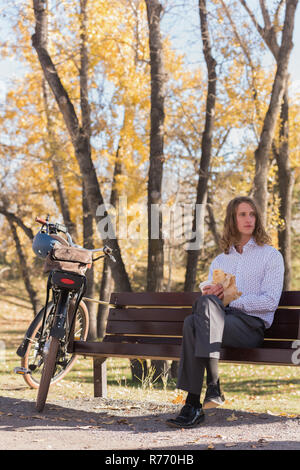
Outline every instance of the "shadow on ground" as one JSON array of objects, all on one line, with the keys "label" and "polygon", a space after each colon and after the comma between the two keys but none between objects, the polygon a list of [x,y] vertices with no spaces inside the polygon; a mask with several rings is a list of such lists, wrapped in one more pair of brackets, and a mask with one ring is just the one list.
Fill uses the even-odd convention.
[{"label": "shadow on ground", "polygon": [[[34,401],[2,396],[0,400],[0,422],[1,430],[14,431],[24,427],[28,428],[37,426],[41,429],[46,428],[76,428],[84,426],[113,431],[137,433],[141,432],[146,433],[161,432],[176,433],[179,429],[167,427],[166,423],[167,419],[176,415],[180,409],[180,406],[150,402],[137,402],[126,400],[116,400],[105,398],[92,398],[47,402],[42,413],[36,411]],[[258,427],[266,425],[271,426],[275,424],[281,425],[283,430],[288,423],[294,423],[297,427],[300,440],[300,417],[293,417],[281,416],[265,413],[259,413],[233,410],[224,408],[219,408],[205,411],[206,417],[204,424],[200,426],[198,430],[222,429],[222,431],[244,427],[248,431],[251,426]]]}]

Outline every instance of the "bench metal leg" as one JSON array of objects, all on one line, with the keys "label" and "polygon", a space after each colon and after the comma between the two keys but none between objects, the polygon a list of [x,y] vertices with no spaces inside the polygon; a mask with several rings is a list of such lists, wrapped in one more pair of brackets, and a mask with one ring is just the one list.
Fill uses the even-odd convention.
[{"label": "bench metal leg", "polygon": [[94,382],[94,397],[102,397],[106,398],[107,396],[107,383],[106,362],[106,358],[93,358],[93,362]]}]

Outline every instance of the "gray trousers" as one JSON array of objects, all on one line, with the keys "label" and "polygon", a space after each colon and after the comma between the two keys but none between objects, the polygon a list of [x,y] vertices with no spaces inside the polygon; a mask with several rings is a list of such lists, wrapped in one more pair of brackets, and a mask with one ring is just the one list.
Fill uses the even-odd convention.
[{"label": "gray trousers", "polygon": [[205,370],[203,358],[214,358],[219,359],[221,347],[253,348],[261,346],[264,336],[264,323],[260,318],[248,315],[237,309],[229,307],[225,307],[219,298],[213,295],[205,295],[199,297],[193,306],[192,314],[185,318],[183,329],[183,336],[180,361],[178,375],[177,388],[196,394],[200,394],[203,381],[204,370]]}]

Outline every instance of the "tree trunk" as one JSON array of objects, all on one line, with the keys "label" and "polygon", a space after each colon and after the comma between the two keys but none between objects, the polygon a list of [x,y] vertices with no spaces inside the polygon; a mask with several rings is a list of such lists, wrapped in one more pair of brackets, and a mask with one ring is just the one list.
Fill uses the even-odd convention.
[{"label": "tree trunk", "polygon": [[[109,302],[110,296],[112,289],[112,284],[113,282],[111,270],[105,257],[102,272],[99,300]],[[98,307],[97,320],[97,336],[100,340],[104,337],[106,328],[108,314],[109,312],[109,307],[100,303]]]},{"label": "tree trunk", "polygon": [[[150,157],[148,179],[148,253],[147,276],[147,291],[162,291],[164,279],[164,242],[162,232],[162,184],[164,157],[164,123],[165,115],[164,111],[165,89],[165,77],[163,63],[163,50],[160,27],[161,14],[163,10],[161,3],[157,0],[146,0],[149,35],[150,64],[151,86],[151,105],[150,118],[151,122],[150,137]],[[154,360],[150,362],[154,370],[153,381],[166,370],[166,362]],[[132,370],[132,375],[140,376],[141,370],[135,371]],[[136,362],[136,366],[140,369],[141,363]],[[144,374],[146,365],[144,361]]]},{"label": "tree trunk", "polygon": [[[87,19],[86,8],[87,4],[87,0],[80,0],[80,21],[81,19],[80,29],[80,103],[82,126],[82,131],[89,143],[90,141],[91,133],[90,110],[88,95],[88,64],[87,41],[87,33],[86,29]],[[83,228],[84,248],[90,249],[94,249],[93,236],[93,217],[89,203],[85,178],[82,181],[82,196],[83,218]],[[90,323],[88,336],[89,340],[96,340],[97,336],[97,328],[96,305],[94,302],[87,302],[89,314]],[[94,266],[89,270],[87,272],[87,285],[86,296],[90,298],[94,298]],[[89,156],[91,157],[90,147],[89,149]]]},{"label": "tree trunk", "polygon": [[[105,301],[109,301],[113,283],[112,275],[110,266],[106,257],[104,260],[100,289],[100,300]],[[118,193],[116,187],[117,177],[122,174],[122,167],[120,159],[120,153],[121,141],[120,141],[117,149],[112,184],[110,199],[110,206],[116,207],[117,203]],[[107,319],[109,311],[109,307],[103,304],[99,304],[98,308],[97,321],[97,330],[98,338],[102,339],[105,333]]]},{"label": "tree trunk", "polygon": [[26,257],[23,250],[17,230],[17,226],[19,226],[30,240],[32,242],[34,234],[31,228],[26,226],[20,217],[9,211],[7,208],[9,205],[9,201],[7,195],[1,195],[1,200],[2,204],[0,207],[0,213],[4,215],[10,227],[15,244],[21,270],[22,275],[26,289],[33,307],[34,315],[36,315],[41,308],[40,301],[38,298],[37,292],[34,287],[31,281],[30,274],[30,270],[27,264]]},{"label": "tree trunk", "polygon": [[[288,82],[286,78],[285,82],[283,98],[281,102],[279,145],[278,149],[275,148],[274,139],[272,144],[278,167],[278,179],[280,202],[280,216],[284,223],[284,226],[279,228],[278,235],[279,247],[284,259],[285,267],[284,290],[290,289],[291,267],[291,215],[292,195],[294,180],[289,161],[288,136],[288,123],[289,119],[288,110]],[[242,4],[248,13],[259,33],[272,53],[277,63],[277,68],[279,68],[283,56],[287,53],[289,54],[293,46],[292,42],[295,12],[298,0],[287,2],[285,16],[284,29],[292,29],[282,37],[280,48],[277,39],[277,34],[282,34],[278,30],[277,24],[272,25],[270,19],[269,13],[266,5],[265,0],[260,0],[261,11],[264,22],[264,27],[261,27],[250,10],[245,0],[240,0]],[[284,57],[287,60],[286,67],[287,70],[289,57]],[[274,17],[277,19],[279,9]],[[266,188],[263,193],[266,195]]]},{"label": "tree trunk", "polygon": [[240,0],[242,4],[246,9],[255,25],[276,59],[277,67],[269,105],[264,121],[259,143],[255,153],[254,198],[261,210],[264,222],[266,222],[268,193],[267,188],[267,180],[269,164],[269,156],[275,131],[276,122],[280,112],[280,108],[285,90],[287,86],[289,58],[293,45],[293,37],[295,13],[298,0],[286,0],[286,7],[283,28],[281,34],[281,43],[280,48],[277,43],[274,25],[271,25],[269,14],[264,0],[260,1],[263,19],[266,27],[262,28],[255,19],[245,0]]},{"label": "tree trunk", "polygon": [[[82,198],[83,220],[83,247],[87,249],[94,249],[93,236],[93,218],[90,212],[85,191],[84,182],[82,188]],[[96,304],[93,302],[87,302],[87,306],[89,314],[89,318],[90,322],[89,326],[88,339],[91,340],[96,340],[97,336],[97,327],[96,308]],[[94,298],[95,293],[94,282],[94,265],[86,273],[87,283],[87,287],[85,295],[90,298]]]},{"label": "tree trunk", "polygon": [[56,138],[53,126],[51,115],[51,111],[49,108],[49,92],[47,84],[43,79],[43,95],[45,110],[46,117],[48,138],[50,158],[53,170],[55,180],[57,188],[59,201],[59,205],[63,216],[64,223],[72,237],[73,241],[76,241],[77,237],[77,233],[76,226],[71,220],[69,205],[67,196],[64,185],[62,173],[57,160],[57,156],[59,153],[59,145]]},{"label": "tree trunk", "polygon": [[33,242],[34,234],[31,228],[26,226],[19,216],[17,216],[13,213],[7,210],[4,206],[9,203],[7,198],[1,195],[2,202],[3,204],[0,208],[0,213],[4,215],[5,217],[13,223],[21,228],[29,239]]},{"label": "tree trunk", "polygon": [[207,199],[207,204],[208,220],[207,222],[209,229],[213,236],[216,247],[220,247],[220,243],[221,237],[220,233],[218,231],[213,209],[212,205],[212,201],[209,195],[209,193]]},{"label": "tree trunk", "polygon": [[164,155],[164,102],[165,96],[162,41],[160,30],[160,18],[162,10],[162,6],[158,0],[146,0],[148,25],[149,29],[150,66],[151,82],[151,117],[150,144],[150,161],[148,179],[148,256],[147,279],[147,291],[161,291],[163,287],[164,255],[164,243],[162,235],[162,214],[161,210],[162,196],[161,198]]},{"label": "tree trunk", "polygon": [[[198,181],[196,203],[196,207],[206,203],[208,178],[209,178],[209,169],[211,157],[212,140],[215,116],[216,90],[217,77],[216,72],[216,62],[212,55],[211,48],[211,44],[208,27],[207,18],[206,0],[199,0],[199,7],[201,31],[203,46],[203,51],[206,63],[208,78],[206,104],[205,127],[202,137],[201,148],[201,156]],[[200,249],[196,240],[197,235],[191,241],[195,246],[187,250],[187,262],[184,291],[193,291],[195,287],[197,269],[197,265]],[[195,209],[192,227],[193,234],[197,232],[199,221],[199,212]]]},{"label": "tree trunk", "polygon": [[35,32],[32,37],[32,44],[36,51],[45,77],[52,91],[63,117],[71,139],[82,177],[85,183],[89,207],[95,219],[102,238],[113,250],[117,263],[110,262],[113,276],[116,284],[121,291],[131,291],[130,282],[122,259],[120,250],[116,235],[112,229],[109,234],[105,230],[106,222],[110,224],[110,218],[106,211],[96,172],[91,155],[90,137],[85,126],[80,126],[74,107],[65,88],[63,86],[56,69],[47,50],[47,4],[42,0],[33,0],[34,12],[36,21],[35,28]]},{"label": "tree trunk", "polygon": [[290,167],[288,143],[288,98],[287,91],[284,95],[281,110],[281,114],[279,148],[274,150],[278,168],[278,186],[280,199],[279,212],[280,218],[283,222],[283,226],[280,226],[278,230],[278,236],[279,248],[283,256],[285,264],[284,286],[284,290],[289,290],[291,281],[291,225],[292,219],[291,214],[292,198],[292,194],[294,182],[294,176]]},{"label": "tree trunk", "polygon": [[7,216],[7,220],[9,224],[13,237],[15,243],[16,249],[18,255],[21,271],[25,286],[27,291],[33,308],[34,316],[36,316],[39,311],[41,307],[40,301],[39,301],[37,293],[31,281],[30,274],[30,270],[27,264],[26,257],[23,250],[17,231],[16,227],[13,221]]}]

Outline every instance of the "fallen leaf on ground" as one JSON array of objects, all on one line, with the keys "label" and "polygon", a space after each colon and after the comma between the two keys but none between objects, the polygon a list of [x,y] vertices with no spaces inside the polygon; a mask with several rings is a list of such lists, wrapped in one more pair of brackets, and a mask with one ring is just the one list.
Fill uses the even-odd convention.
[{"label": "fallen leaf on ground", "polygon": [[232,413],[232,415],[225,420],[230,421],[234,421],[238,420],[238,417],[234,415],[234,413]]},{"label": "fallen leaf on ground", "polygon": [[267,443],[268,441],[268,439],[264,437],[261,438],[257,440],[259,441],[257,442],[262,443]]},{"label": "fallen leaf on ground", "polygon": [[117,422],[119,424],[128,424],[128,422],[126,418],[120,418],[122,419],[118,419]]},{"label": "fallen leaf on ground", "polygon": [[172,403],[175,404],[184,404],[185,402],[185,400],[182,394],[178,394],[180,395],[177,395],[177,397],[174,397],[176,398],[172,400]]}]

